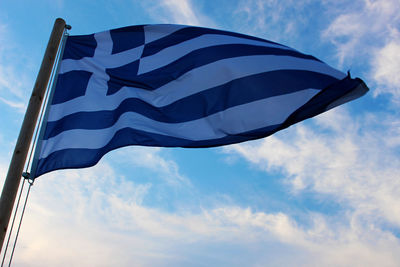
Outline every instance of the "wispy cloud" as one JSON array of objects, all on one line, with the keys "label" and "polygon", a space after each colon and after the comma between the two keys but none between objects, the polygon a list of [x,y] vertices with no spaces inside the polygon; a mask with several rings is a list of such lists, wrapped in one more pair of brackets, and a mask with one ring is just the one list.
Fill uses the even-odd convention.
[{"label": "wispy cloud", "polygon": [[[230,146],[248,149],[248,155],[256,155],[251,161],[264,168],[280,168],[292,173],[288,178],[288,183],[298,192],[306,190],[295,182],[296,178],[319,194],[335,194],[339,191],[344,190],[337,201],[350,201],[350,205],[361,211],[348,211],[340,219],[311,212],[304,215],[308,222],[307,226],[300,224],[289,214],[278,212],[273,213],[257,212],[249,208],[219,202],[217,206],[203,206],[171,212],[145,205],[145,200],[152,192],[151,181],[144,183],[135,182],[119,173],[105,161],[92,168],[54,172],[39,178],[34,185],[19,241],[14,263],[23,266],[53,266],[90,265],[101,266],[162,265],[196,265],[255,266],[268,264],[273,266],[292,265],[364,265],[396,266],[400,259],[397,252],[400,248],[399,238],[378,226],[379,218],[365,220],[368,206],[375,207],[378,194],[390,201],[380,203],[397,220],[393,196],[396,192],[395,172],[389,176],[392,169],[387,169],[381,178],[388,185],[382,188],[376,180],[357,180],[351,175],[341,176],[344,167],[358,169],[368,166],[363,172],[376,171],[369,160],[360,167],[350,156],[355,147],[346,150],[344,145],[337,149],[342,152],[341,160],[334,159],[335,172],[339,177],[324,176],[328,171],[321,171],[308,177],[302,173],[309,163],[304,161],[320,159],[316,164],[326,164],[335,155],[328,153],[327,158],[311,155],[324,149],[331,150],[341,142],[337,140],[331,145],[306,126],[291,133],[300,139],[292,146],[278,140],[268,149],[266,142],[257,147]],[[343,131],[342,123],[349,122],[346,113],[332,113],[318,123],[330,131]],[[157,169],[158,162],[167,162],[159,154],[158,148],[150,151],[138,151],[145,161],[133,163]],[[314,150],[316,146],[306,142],[303,135],[316,137],[322,148]],[[343,139],[351,138],[358,128],[357,124],[350,124]],[[291,252],[291,257],[283,257],[275,250]],[[301,164],[296,164],[288,158],[299,160]],[[271,163],[265,162],[272,157],[276,157]],[[279,152],[278,158],[271,151]],[[285,165],[285,161],[296,165]],[[378,192],[373,194],[371,186]],[[357,204],[358,197],[363,203]],[[338,181],[329,181],[332,177]],[[243,151],[235,150],[245,155]],[[320,185],[316,179],[321,179]]]},{"label": "wispy cloud", "polygon": [[352,61],[356,55],[358,57],[370,52],[371,46],[379,46],[385,43],[390,36],[390,33],[397,28],[400,22],[400,17],[397,11],[400,9],[400,3],[395,0],[381,0],[377,1],[359,0],[349,4],[352,8],[343,11],[343,4],[337,4],[333,1],[325,1],[325,6],[331,8],[335,13],[335,10],[340,11],[323,33],[322,37],[326,40],[333,42],[337,46],[340,62],[342,63],[346,60]]},{"label": "wispy cloud", "polygon": [[[307,192],[311,192],[320,198],[335,202],[345,210],[348,217],[341,219],[348,220],[349,225],[355,223],[359,226],[364,224],[377,229],[383,233],[391,235],[391,231],[384,228],[389,225],[400,230],[400,208],[398,204],[400,200],[400,172],[398,168],[400,162],[397,150],[399,145],[397,136],[400,121],[389,115],[384,119],[368,113],[356,118],[352,117],[343,109],[336,109],[315,118],[311,124],[302,124],[294,127],[277,136],[272,136],[258,142],[232,146],[226,149],[230,153],[235,152],[257,166],[269,172],[273,171],[282,172],[286,179],[286,183],[295,195]],[[389,240],[395,240],[398,244],[400,240],[392,236]]]},{"label": "wispy cloud", "polygon": [[[400,212],[397,208],[400,194],[398,166],[400,162],[392,152],[398,144],[390,141],[395,133],[388,131],[386,135],[372,130],[365,131],[365,127],[376,124],[378,119],[372,113],[353,121],[343,108],[326,113],[313,121],[322,131],[316,131],[314,125],[298,125],[279,137],[274,136],[262,141],[227,147],[229,153],[237,153],[257,166],[268,171],[280,171],[287,176],[286,182],[295,195],[307,191],[336,202],[344,207],[345,212],[338,216],[307,211],[303,216],[307,224],[300,223],[290,214],[282,212],[259,212],[227,202],[220,202],[215,206],[197,206],[171,212],[146,205],[146,200],[152,193],[152,181],[139,183],[117,172],[118,168],[109,166],[110,159],[103,160],[94,168],[53,172],[39,178],[34,186],[21,234],[15,259],[16,265],[49,266],[93,265],[98,266],[165,265],[249,265],[253,266],[269,264],[273,266],[292,265],[314,266],[331,265],[396,266],[399,261],[400,240],[386,226],[400,228]],[[174,161],[162,157],[158,148],[138,148],[124,154],[123,164],[130,162],[137,168],[141,166],[162,174],[180,175],[178,169],[167,167]],[[291,257],[282,257],[282,252],[291,253]],[[164,188],[171,186],[167,181]]]},{"label": "wispy cloud", "polygon": [[200,25],[200,18],[196,15],[191,2],[190,0],[164,0],[162,4],[170,13],[175,23],[181,24]]},{"label": "wispy cloud", "polygon": [[27,76],[22,73],[24,72],[18,69],[18,64],[21,59],[17,59],[17,54],[12,44],[12,39],[9,33],[8,29],[6,25],[0,23],[0,92],[3,97],[0,97],[0,101],[5,104],[9,107],[16,110],[21,113],[26,109],[26,105],[27,101],[26,91],[28,87],[28,81]]},{"label": "wispy cloud", "polygon": [[[343,5],[338,5],[333,1],[325,1],[326,6],[332,7],[333,10],[340,9],[340,13],[335,17],[330,25],[325,30],[322,35],[323,39],[331,42],[337,47],[337,56],[341,65],[353,65],[349,63],[355,61],[354,65],[361,64],[368,64],[370,69],[369,74],[371,78],[379,87],[374,91],[375,95],[386,93],[393,95],[395,101],[399,101],[400,97],[399,87],[400,83],[396,70],[399,69],[399,60],[398,58],[400,46],[399,30],[400,24],[400,2],[396,0],[363,1],[359,0],[348,4],[354,7],[348,11],[343,11]],[[360,62],[360,57],[365,59]]]},{"label": "wispy cloud", "polygon": [[[344,110],[340,109],[331,111],[314,119],[317,127],[309,126],[302,124],[288,130],[280,137],[272,136],[258,142],[232,146],[226,149],[230,151],[235,151],[253,163],[268,171],[280,170],[284,172],[287,177],[288,185],[296,192],[308,190],[331,197],[343,205],[349,205],[356,209],[358,213],[367,214],[373,211],[387,221],[396,224],[400,229],[400,207],[394,203],[400,202],[400,182],[397,178],[400,174],[398,167],[400,163],[396,150],[397,142],[387,141],[396,139],[396,132],[385,126],[385,122],[381,123],[375,115],[367,114],[354,121]],[[388,116],[388,120],[393,118]]]},{"label": "wispy cloud", "polygon": [[168,185],[180,187],[181,186],[190,187],[190,181],[184,175],[180,173],[179,168],[177,163],[170,159],[167,159],[161,155],[163,149],[155,147],[151,147],[129,146],[131,147],[122,148],[115,152],[119,164],[126,164],[129,166],[142,167],[157,173]]},{"label": "wispy cloud", "polygon": [[205,14],[201,12],[200,8],[196,7],[191,0],[161,0],[157,4],[151,3],[144,3],[149,14],[155,19],[160,20],[164,23],[169,23],[189,25],[200,26],[213,26],[214,24],[212,20]]},{"label": "wispy cloud", "polygon": [[[188,211],[171,213],[142,205],[143,198],[150,193],[148,185],[135,183],[117,175],[107,164],[101,164],[93,168],[77,172],[71,171],[43,176],[35,184],[28,212],[26,215],[15,259],[16,265],[43,266],[56,266],[87,265],[101,266],[162,265],[193,265],[254,266],[267,264],[275,266],[288,265],[373,265],[383,262],[388,266],[395,266],[400,257],[396,252],[400,247],[398,240],[391,234],[356,221],[346,224],[331,222],[319,214],[308,214],[311,226],[301,227],[290,215],[280,212],[274,213],[256,212],[250,209],[231,205],[212,207],[203,207],[200,212]],[[293,252],[290,257],[283,257],[274,250],[278,248]]]},{"label": "wispy cloud", "polygon": [[0,101],[12,108],[18,109],[17,110],[21,113],[23,113],[26,109],[27,105],[21,102],[17,102],[6,99],[7,98],[0,97]]},{"label": "wispy cloud", "polygon": [[235,12],[235,25],[240,31],[245,33],[264,37],[275,41],[287,43],[290,42],[293,46],[293,41],[297,42],[297,48],[300,44],[298,39],[301,34],[301,30],[307,26],[307,7],[310,1],[288,1],[266,0],[242,0],[238,2]]},{"label": "wispy cloud", "polygon": [[386,43],[385,46],[375,52],[373,60],[372,75],[379,87],[374,93],[377,95],[384,93],[388,93],[393,95],[395,101],[400,105],[400,77],[399,73],[400,67],[400,33],[396,31],[396,37]]}]

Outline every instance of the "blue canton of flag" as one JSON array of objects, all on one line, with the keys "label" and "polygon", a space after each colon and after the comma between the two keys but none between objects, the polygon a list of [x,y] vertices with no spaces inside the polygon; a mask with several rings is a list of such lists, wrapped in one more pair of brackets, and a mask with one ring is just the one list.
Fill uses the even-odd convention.
[{"label": "blue canton of flag", "polygon": [[57,169],[89,167],[96,164],[106,152],[123,146],[134,145],[172,147],[207,147],[231,144],[268,136],[295,123],[314,116],[343,103],[363,95],[368,89],[360,79],[353,79],[312,56],[303,54],[289,47],[263,39],[235,33],[204,28],[178,25],[145,25],[121,28],[89,35],[69,36],[66,42],[55,89],[46,121],[43,126],[31,174],[35,177]]}]

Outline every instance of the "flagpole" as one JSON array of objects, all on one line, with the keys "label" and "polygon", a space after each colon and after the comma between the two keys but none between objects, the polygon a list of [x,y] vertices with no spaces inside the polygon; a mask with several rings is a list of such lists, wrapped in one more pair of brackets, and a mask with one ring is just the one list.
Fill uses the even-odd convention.
[{"label": "flagpole", "polygon": [[8,226],[16,196],[20,183],[23,170],[34,131],[44,96],[50,77],[57,53],[59,45],[63,35],[66,23],[62,18],[57,18],[54,24],[51,34],[40,68],[25,115],[17,141],[3,188],[0,200],[0,252],[1,252]]}]

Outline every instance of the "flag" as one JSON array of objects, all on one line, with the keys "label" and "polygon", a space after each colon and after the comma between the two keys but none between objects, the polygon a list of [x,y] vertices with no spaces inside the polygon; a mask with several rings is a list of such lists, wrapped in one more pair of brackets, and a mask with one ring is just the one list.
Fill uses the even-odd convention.
[{"label": "flag", "polygon": [[57,169],[89,167],[95,165],[103,155],[114,149],[129,145],[191,148],[220,146],[265,137],[298,122],[321,113],[331,108],[361,96],[369,90],[361,79],[353,79],[316,58],[281,44],[242,34],[205,28],[179,25],[144,25],[119,28],[89,35],[71,36],[67,38],[57,77],[57,81],[42,128],[31,173],[32,178]]}]

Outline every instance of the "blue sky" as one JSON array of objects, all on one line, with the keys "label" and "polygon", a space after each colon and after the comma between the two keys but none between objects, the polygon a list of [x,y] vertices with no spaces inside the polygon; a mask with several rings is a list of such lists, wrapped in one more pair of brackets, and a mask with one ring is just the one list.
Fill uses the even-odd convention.
[{"label": "blue sky", "polygon": [[15,266],[357,266],[400,266],[400,260],[400,53],[400,2],[396,0],[325,0],[321,1],[231,0],[208,1],[172,0],[148,1],[121,0],[111,1],[34,1],[19,0],[0,2],[0,177],[3,182],[25,110],[55,18],[62,17],[72,26],[71,35],[87,34],[128,25],[158,23],[174,23],[204,26],[249,34],[282,43],[314,56],[343,71],[351,70],[352,75],[364,79],[371,91],[360,99],[298,124],[265,139],[212,149],[171,149],[128,147],[108,153],[94,168],[53,172],[40,177],[34,185],[14,260]]}]

